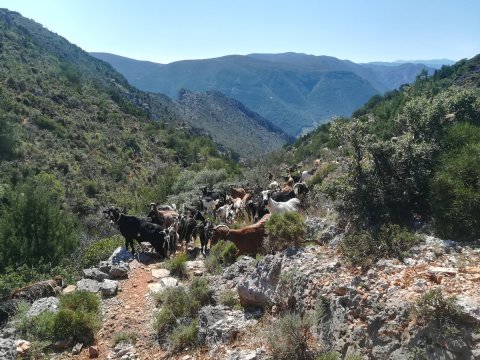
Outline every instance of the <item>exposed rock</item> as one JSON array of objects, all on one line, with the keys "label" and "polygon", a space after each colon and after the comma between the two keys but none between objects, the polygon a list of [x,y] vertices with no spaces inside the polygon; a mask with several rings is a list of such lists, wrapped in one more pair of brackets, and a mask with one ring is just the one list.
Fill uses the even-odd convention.
[{"label": "exposed rock", "polygon": [[89,358],[97,358],[99,355],[99,351],[97,346],[89,346],[88,350],[89,356]]},{"label": "exposed rock", "polygon": [[170,276],[170,271],[167,269],[159,268],[161,269],[153,269],[152,272],[152,277],[158,279]]},{"label": "exposed rock", "polygon": [[72,350],[72,355],[76,355],[80,354],[81,351],[83,347],[83,343],[79,343],[75,344],[75,345]]},{"label": "exposed rock", "polygon": [[159,293],[170,287],[174,287],[178,285],[178,280],[172,277],[166,277],[161,279],[158,283],[152,283],[147,285],[151,294]]},{"label": "exposed rock", "polygon": [[134,256],[128,251],[125,248],[121,247],[117,247],[112,254],[106,262],[107,263],[114,265],[116,265],[120,263],[127,263],[133,260]]},{"label": "exposed rock", "polygon": [[480,299],[467,296],[463,295],[458,295],[456,303],[459,307],[462,313],[465,317],[465,320],[472,323],[480,324]]},{"label": "exposed rock", "polygon": [[49,311],[54,313],[58,312],[59,304],[59,299],[56,297],[48,297],[46,298],[42,298],[35,301],[32,305],[27,312],[27,317],[32,317],[37,315],[45,311]]},{"label": "exposed rock", "polygon": [[9,360],[14,360],[16,357],[16,350],[15,341],[11,339],[0,339],[0,359]]},{"label": "exposed rock", "polygon": [[211,346],[219,342],[228,343],[236,338],[240,331],[246,327],[255,324],[256,320],[249,318],[247,319],[242,311],[236,310],[232,310],[227,307],[220,305],[216,306],[207,306],[202,308],[199,313],[199,331],[198,335],[200,343]]},{"label": "exposed rock", "polygon": [[109,297],[114,296],[117,294],[118,288],[118,281],[107,279],[100,283],[100,291],[102,296],[105,297]]},{"label": "exposed rock", "polygon": [[63,351],[71,347],[73,344],[74,339],[72,338],[68,338],[70,339],[60,340],[56,341],[52,346],[53,349],[57,351]]},{"label": "exposed rock", "polygon": [[84,269],[83,272],[85,278],[92,279],[96,280],[100,282],[104,280],[109,278],[109,276],[107,273],[103,272],[96,268],[91,268],[89,269]]},{"label": "exposed rock", "polygon": [[242,306],[264,306],[274,303],[275,290],[278,283],[283,259],[281,256],[267,255],[259,262],[257,264],[255,268],[237,287],[240,300]]},{"label": "exposed rock", "polygon": [[27,356],[28,352],[31,347],[31,343],[25,340],[17,340],[15,343],[17,355],[21,356],[19,357],[23,357]]},{"label": "exposed rock", "polygon": [[77,290],[81,291],[84,290],[96,293],[100,290],[100,282],[90,279],[81,279],[81,280],[77,282]]},{"label": "exposed rock", "polygon": [[128,275],[129,267],[128,263],[122,262],[114,264],[110,267],[109,278],[112,279],[122,279],[127,277]]},{"label": "exposed rock", "polygon": [[63,295],[76,291],[76,285],[68,285],[63,289],[62,293]]},{"label": "exposed rock", "polygon": [[259,348],[255,350],[240,350],[236,349],[232,351],[233,350],[227,350],[227,360],[260,360],[267,359],[267,353],[265,349]]}]

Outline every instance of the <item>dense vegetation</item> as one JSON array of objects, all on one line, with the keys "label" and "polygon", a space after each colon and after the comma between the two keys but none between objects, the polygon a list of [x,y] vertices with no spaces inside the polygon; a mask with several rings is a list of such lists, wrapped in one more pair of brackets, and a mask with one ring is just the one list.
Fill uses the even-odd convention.
[{"label": "dense vegetation", "polygon": [[[186,123],[173,101],[162,95],[148,94],[135,89],[109,65],[97,59],[36,23],[22,17],[17,13],[2,9],[0,15],[0,244],[1,295],[6,295],[14,287],[58,273],[72,280],[75,269],[98,260],[118,241],[110,241],[95,246],[98,240],[112,233],[98,211],[111,203],[130,213],[145,214],[149,203],[166,201],[169,196],[190,191],[184,198],[188,202],[198,195],[198,187],[224,181],[240,173],[239,165],[214,143],[211,138],[201,135]],[[188,174],[196,174],[200,169],[204,177],[192,177],[186,182]]]},{"label": "dense vegetation", "polygon": [[[479,166],[480,99],[479,82],[480,56],[467,61],[461,61],[452,67],[443,67],[430,77],[424,72],[418,76],[416,82],[397,91],[374,97],[362,108],[356,111],[352,120],[340,119],[322,127],[295,143],[294,158],[308,157],[313,158],[322,156],[321,148],[334,149],[344,171],[339,171],[337,176],[322,184],[322,189],[335,201],[342,217],[351,224],[350,233],[345,244],[347,253],[354,259],[365,259],[365,253],[374,254],[373,248],[379,249],[378,242],[385,243],[385,237],[379,228],[389,229],[394,224],[411,228],[422,222],[429,222],[438,236],[460,240],[474,240],[480,235],[480,224],[475,214],[480,213]],[[376,256],[392,255],[388,249],[394,241]],[[404,241],[411,242],[410,238],[406,236]]]},{"label": "dense vegetation", "polygon": [[383,66],[371,64],[356,64],[347,60],[343,61],[332,57],[290,53],[280,54],[253,54],[245,56],[228,56],[204,60],[179,61],[167,65],[147,63],[109,54],[95,53],[94,55],[110,63],[134,85],[143,90],[164,93],[175,99],[182,88],[198,92],[215,90],[241,102],[273,123],[291,136],[295,136],[312,129],[318,124],[329,120],[334,116],[348,116],[372,96],[398,87],[402,84],[412,82],[424,66],[419,64],[407,64],[396,66]]}]

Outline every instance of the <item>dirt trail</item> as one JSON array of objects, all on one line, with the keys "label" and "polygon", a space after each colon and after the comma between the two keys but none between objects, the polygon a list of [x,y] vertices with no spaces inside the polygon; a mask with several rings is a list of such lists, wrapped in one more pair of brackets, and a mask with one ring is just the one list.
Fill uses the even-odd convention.
[{"label": "dirt trail", "polygon": [[[147,285],[153,281],[151,271],[155,266],[155,264],[147,265],[140,263],[134,259],[130,264],[130,269],[128,278],[119,282],[119,292],[117,296],[104,300],[102,306],[103,324],[96,336],[96,342],[95,346],[98,346],[99,354],[98,359],[105,360],[115,355],[113,343],[114,336],[120,332],[129,332],[137,335],[137,339],[134,352],[137,359],[145,360],[166,358],[167,354],[161,349],[155,338],[152,326],[152,322],[155,306],[152,297],[148,295],[149,291]],[[72,358],[79,359],[89,359],[88,349],[83,349],[80,355]]]}]

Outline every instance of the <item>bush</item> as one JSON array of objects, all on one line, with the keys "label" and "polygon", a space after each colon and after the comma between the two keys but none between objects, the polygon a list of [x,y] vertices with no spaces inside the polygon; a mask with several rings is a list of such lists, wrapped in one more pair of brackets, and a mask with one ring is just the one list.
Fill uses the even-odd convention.
[{"label": "bush", "polygon": [[220,303],[223,305],[228,307],[233,308],[239,305],[239,300],[237,294],[234,290],[226,290],[220,294],[219,299]]},{"label": "bush", "polygon": [[176,324],[176,318],[171,309],[164,307],[159,312],[155,314],[153,327],[157,333],[160,339],[165,339],[171,331],[175,328]]},{"label": "bush", "polygon": [[8,266],[17,266],[17,264],[25,264],[29,266],[35,266],[47,259],[54,266],[58,265],[62,259],[71,255],[78,243],[75,218],[67,212],[63,210],[64,190],[60,182],[51,175],[43,173],[36,176],[24,184],[16,187],[5,194],[6,201],[0,211],[0,272]]},{"label": "bush", "polygon": [[195,317],[197,312],[200,308],[200,302],[195,299],[182,287],[171,287],[173,288],[168,288],[159,294],[155,296],[155,298],[157,305],[160,304],[165,308],[169,309],[172,313],[175,318]]},{"label": "bush", "polygon": [[114,346],[120,343],[132,344],[133,345],[135,344],[138,338],[138,334],[135,332],[120,332],[115,334],[112,341]]},{"label": "bush", "polygon": [[98,313],[100,306],[100,301],[98,296],[88,291],[76,291],[65,295],[60,298],[60,309],[66,309],[74,311],[92,313]]},{"label": "bush", "polygon": [[54,323],[54,337],[57,339],[67,339],[73,336],[75,340],[89,344],[93,342],[95,333],[101,327],[100,305],[100,301],[97,295],[87,291],[77,291],[72,293],[67,294],[60,299],[59,311],[56,315]]},{"label": "bush", "polygon": [[300,214],[292,212],[281,214],[272,214],[266,224],[266,228],[268,235],[267,239],[264,242],[264,246],[268,252],[283,250],[289,247],[300,247],[303,242],[305,241],[307,232],[307,227]]},{"label": "bush", "polygon": [[458,150],[446,153],[442,158],[432,181],[430,195],[430,202],[432,211],[434,228],[437,233],[442,237],[451,238],[459,240],[472,240],[480,238],[480,219],[478,215],[480,211],[480,145],[478,144],[468,145]]},{"label": "bush", "polygon": [[205,260],[205,267],[210,273],[217,274],[221,272],[222,268],[226,267],[234,263],[236,259],[235,255],[238,251],[237,247],[232,242],[228,241],[221,240],[210,249],[209,256]]},{"label": "bush", "polygon": [[208,282],[206,278],[202,277],[198,278],[198,277],[193,279],[189,287],[189,292],[194,300],[199,302],[201,306],[208,305],[211,301],[211,292],[208,287]]},{"label": "bush", "polygon": [[438,320],[442,323],[450,322],[450,323],[458,321],[461,315],[461,311],[456,303],[456,298],[452,296],[447,298],[443,296],[440,288],[436,288],[425,293],[420,297],[419,297],[411,311],[413,316],[423,322],[428,322],[432,320]]},{"label": "bush", "polygon": [[80,259],[80,264],[83,269],[98,265],[102,261],[107,260],[116,248],[123,245],[123,242],[120,236],[115,236],[110,238],[106,238],[95,242],[89,245],[83,252]]},{"label": "bush", "polygon": [[194,320],[188,325],[181,324],[173,330],[168,337],[168,341],[172,352],[177,352],[182,350],[186,348],[193,348],[197,346],[198,342],[197,338],[198,330],[198,320]]},{"label": "bush", "polygon": [[280,360],[296,360],[294,359],[303,360],[308,358],[308,346],[307,342],[308,338],[309,330],[312,324],[311,318],[306,317],[302,318],[299,314],[293,313],[285,313],[278,318],[271,326],[267,334],[267,340],[270,346],[272,353],[272,358]]},{"label": "bush", "polygon": [[357,265],[368,266],[378,259],[384,257],[396,257],[402,260],[406,251],[418,241],[417,236],[409,231],[405,228],[394,224],[383,225],[379,230],[358,230],[346,235],[342,244],[342,249],[345,255],[353,264]]},{"label": "bush", "polygon": [[186,261],[187,263],[188,258],[186,254],[179,254],[166,261],[166,268],[170,271],[173,276],[176,276],[180,278],[186,278],[187,276]]}]

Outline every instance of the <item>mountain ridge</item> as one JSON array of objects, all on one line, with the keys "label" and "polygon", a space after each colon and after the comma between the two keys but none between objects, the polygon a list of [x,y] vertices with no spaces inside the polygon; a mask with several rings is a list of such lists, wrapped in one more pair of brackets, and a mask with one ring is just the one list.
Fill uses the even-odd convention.
[{"label": "mountain ridge", "polygon": [[[148,65],[128,59],[116,57],[114,65],[132,84],[145,91],[165,93],[174,99],[182,88],[197,92],[215,90],[239,101],[269,120],[292,136],[297,136],[335,116],[350,116],[353,111],[365,103],[370,97],[398,87],[413,80],[424,69],[433,73],[433,69],[420,64],[403,64],[395,66],[367,65],[356,64],[348,60],[342,60],[329,56],[319,56],[294,53],[272,54],[229,55],[210,59],[177,61],[169,64]],[[109,61],[109,56],[92,52],[93,56]]]}]

